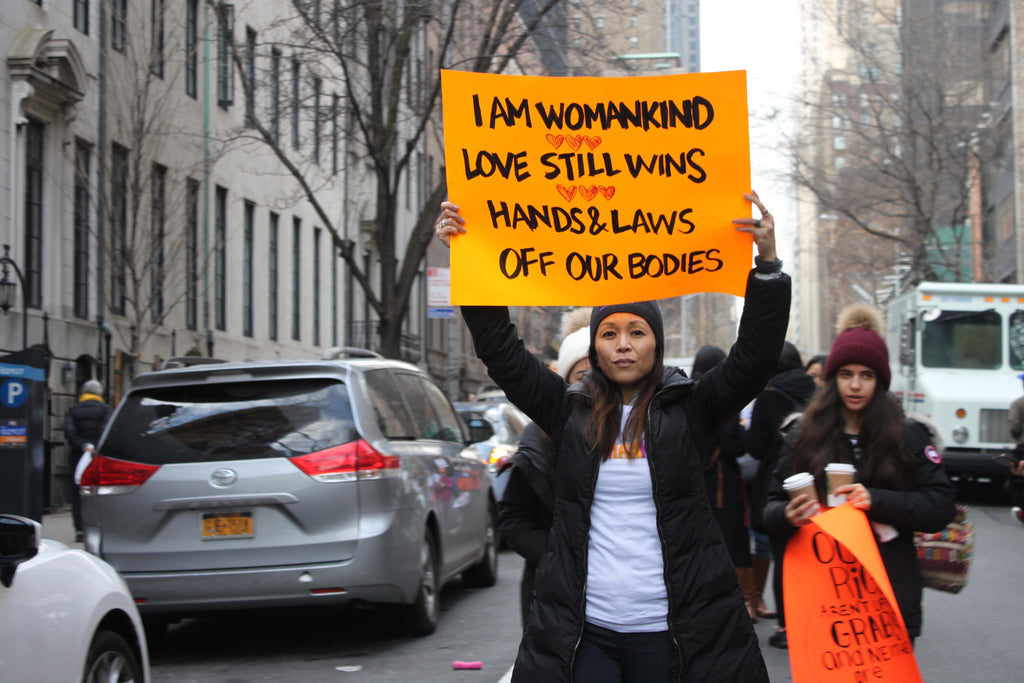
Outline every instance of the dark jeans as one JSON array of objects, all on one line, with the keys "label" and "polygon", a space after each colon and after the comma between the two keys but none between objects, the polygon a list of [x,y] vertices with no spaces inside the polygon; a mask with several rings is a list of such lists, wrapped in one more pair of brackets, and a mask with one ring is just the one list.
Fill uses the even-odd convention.
[{"label": "dark jeans", "polygon": [[661,683],[670,681],[673,645],[669,631],[646,633],[620,633],[587,623],[573,663],[573,683]]}]

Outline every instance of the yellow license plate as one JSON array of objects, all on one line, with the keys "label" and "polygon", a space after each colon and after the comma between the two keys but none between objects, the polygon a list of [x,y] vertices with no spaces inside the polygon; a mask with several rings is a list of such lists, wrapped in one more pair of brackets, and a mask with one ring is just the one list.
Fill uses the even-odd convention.
[{"label": "yellow license plate", "polygon": [[202,538],[207,539],[252,537],[254,533],[254,526],[251,512],[236,513],[204,514],[202,518]]}]

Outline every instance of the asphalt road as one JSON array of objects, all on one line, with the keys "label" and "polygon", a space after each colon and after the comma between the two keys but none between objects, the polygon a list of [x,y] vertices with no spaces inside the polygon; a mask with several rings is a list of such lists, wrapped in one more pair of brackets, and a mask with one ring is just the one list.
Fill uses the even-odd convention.
[{"label": "asphalt road", "polygon": [[[458,681],[496,683],[505,678],[513,662],[519,637],[518,586],[522,560],[507,550],[501,554],[498,586],[487,589],[464,589],[456,582],[442,592],[442,615],[437,633],[423,639],[398,634],[395,614],[385,609],[322,613],[279,611],[190,620],[172,627],[164,641],[151,647],[153,683],[240,683],[274,681],[369,683],[404,681],[431,683]],[[930,683],[958,683],[964,681],[1024,683],[1024,650],[1019,639],[1024,630],[1024,592],[1020,585],[1024,562],[1024,526],[1011,518],[1006,502],[988,492],[979,496],[964,490],[960,498],[971,506],[970,518],[977,528],[977,544],[967,587],[958,595],[925,590],[924,631],[915,648],[922,679]],[[774,624],[762,620],[755,626],[773,683],[790,683],[788,652],[766,645]],[[44,536],[59,538],[71,524],[51,516],[44,520]],[[452,670],[453,660],[483,662],[480,670]]]}]

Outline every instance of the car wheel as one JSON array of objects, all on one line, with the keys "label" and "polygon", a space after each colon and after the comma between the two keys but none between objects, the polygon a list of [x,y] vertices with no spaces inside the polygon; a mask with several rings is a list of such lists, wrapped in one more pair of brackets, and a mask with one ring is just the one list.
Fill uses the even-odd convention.
[{"label": "car wheel", "polygon": [[463,584],[468,587],[475,588],[490,587],[496,585],[498,573],[498,546],[499,542],[496,524],[496,514],[493,504],[488,505],[488,525],[486,531],[484,553],[480,561],[463,572]]},{"label": "car wheel", "polygon": [[141,667],[138,657],[121,635],[113,631],[99,630],[94,637],[90,646],[82,683],[134,683],[143,681]]},{"label": "car wheel", "polygon": [[420,578],[416,602],[409,609],[409,629],[412,634],[422,636],[429,635],[435,632],[437,626],[439,610],[439,589],[437,572],[436,547],[434,536],[431,530],[427,529],[424,534],[420,555]]}]

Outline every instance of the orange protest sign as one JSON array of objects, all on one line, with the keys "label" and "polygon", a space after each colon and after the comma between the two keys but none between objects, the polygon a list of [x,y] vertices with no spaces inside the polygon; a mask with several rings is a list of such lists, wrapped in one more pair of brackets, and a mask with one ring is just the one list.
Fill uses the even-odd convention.
[{"label": "orange protest sign", "polygon": [[870,681],[898,683],[920,683],[921,679],[912,646],[868,522],[863,512],[846,504],[814,517],[811,524],[801,528],[789,541],[783,563],[785,615],[792,679],[794,683],[856,683]]},{"label": "orange protest sign", "polygon": [[446,168],[449,196],[466,220],[467,233],[451,240],[451,299],[454,304],[559,305],[596,305],[664,298],[694,292],[713,291],[742,295],[752,260],[752,237],[736,231],[730,219],[752,215],[743,194],[751,189],[746,78],[744,71],[623,78],[551,78],[444,71],[442,75]]}]

